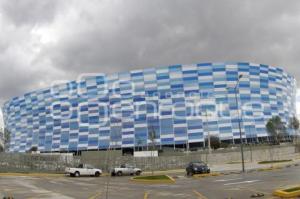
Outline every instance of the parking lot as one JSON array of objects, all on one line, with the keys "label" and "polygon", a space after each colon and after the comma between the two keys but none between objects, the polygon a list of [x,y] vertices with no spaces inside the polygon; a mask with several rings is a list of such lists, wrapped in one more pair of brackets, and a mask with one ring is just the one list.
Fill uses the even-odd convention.
[{"label": "parking lot", "polygon": [[21,176],[0,176],[0,195],[5,196],[12,196],[16,199],[34,199],[43,198],[48,199],[52,198],[69,199],[121,199],[155,199],[159,198],[163,199],[180,198],[184,199],[215,198],[249,198],[256,193],[263,193],[265,198],[273,198],[272,194],[273,190],[280,187],[284,187],[288,185],[299,184],[300,180],[300,168],[296,167],[292,167],[279,170],[260,172],[256,172],[244,174],[237,174],[214,176],[203,178],[188,178],[182,173],[171,174],[176,180],[176,184],[160,185],[139,184],[131,181],[129,176],[119,177],[111,177],[103,176],[98,178],[92,177],[81,177],[77,178],[65,177],[51,177],[43,176],[39,177]]}]

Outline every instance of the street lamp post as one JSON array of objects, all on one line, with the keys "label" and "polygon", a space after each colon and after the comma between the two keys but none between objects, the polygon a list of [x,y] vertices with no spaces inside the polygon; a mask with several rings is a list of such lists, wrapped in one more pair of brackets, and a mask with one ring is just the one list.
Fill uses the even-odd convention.
[{"label": "street lamp post", "polygon": [[208,141],[208,151],[210,155],[211,153],[211,145],[210,132],[208,126],[208,115],[207,110],[205,110],[206,122],[207,133]]},{"label": "street lamp post", "polygon": [[241,126],[241,119],[239,110],[238,95],[237,96],[238,91],[237,91],[240,79],[244,76],[243,75],[239,75],[237,82],[234,88],[235,92],[236,106],[237,106],[238,120],[239,129],[240,139],[240,147],[241,151],[242,165],[242,172],[245,172],[244,158],[243,145],[242,133]]}]

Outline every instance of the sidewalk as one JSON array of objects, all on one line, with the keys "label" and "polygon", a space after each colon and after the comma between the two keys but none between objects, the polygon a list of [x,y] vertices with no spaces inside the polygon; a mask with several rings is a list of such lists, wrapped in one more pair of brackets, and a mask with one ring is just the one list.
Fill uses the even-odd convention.
[{"label": "sidewalk", "polygon": [[[298,159],[294,159],[294,160],[287,162],[277,163],[259,164],[256,162],[245,162],[245,168],[246,172],[255,170],[273,168],[280,168],[292,165],[299,164],[300,164],[300,160]],[[242,163],[240,162],[236,163],[228,164],[210,165],[211,171],[218,172],[226,173],[229,172],[238,172],[242,170]]]},{"label": "sidewalk", "polygon": [[[245,168],[246,172],[256,171],[259,170],[270,169],[272,168],[277,169],[292,165],[299,164],[300,166],[300,159],[293,159],[292,161],[279,163],[257,164],[259,163],[255,162],[245,162]],[[232,173],[237,173],[241,172],[242,168],[242,166],[241,162],[236,162],[238,163],[228,163],[209,165],[210,168],[212,172],[227,174]],[[185,169],[174,169],[170,170],[154,171],[156,175],[157,174],[185,174]],[[147,172],[143,172],[143,174],[151,174],[151,171],[145,171]]]}]

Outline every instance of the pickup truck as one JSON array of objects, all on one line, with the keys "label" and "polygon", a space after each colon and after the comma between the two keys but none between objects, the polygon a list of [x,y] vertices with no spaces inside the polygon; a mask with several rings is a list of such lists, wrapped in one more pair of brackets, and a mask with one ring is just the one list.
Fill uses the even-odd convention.
[{"label": "pickup truck", "polygon": [[123,164],[119,167],[115,167],[117,168],[112,169],[111,174],[112,176],[116,176],[117,174],[117,176],[128,175],[140,175],[142,173],[141,169],[135,167],[127,164]]},{"label": "pickup truck", "polygon": [[70,175],[71,177],[88,176],[93,176],[98,177],[102,174],[102,170],[100,169],[94,168],[93,166],[86,164],[79,164],[79,166],[75,168],[67,168],[65,169],[65,173]]}]

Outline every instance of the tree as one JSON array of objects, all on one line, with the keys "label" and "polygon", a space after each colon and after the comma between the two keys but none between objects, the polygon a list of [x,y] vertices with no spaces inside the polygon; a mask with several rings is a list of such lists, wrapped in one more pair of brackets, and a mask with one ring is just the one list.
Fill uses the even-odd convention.
[{"label": "tree", "polygon": [[284,137],[286,133],[286,128],[284,124],[279,116],[275,116],[268,120],[268,121],[266,125],[266,128],[268,132],[273,139],[273,140],[275,143],[279,143],[283,136]]},{"label": "tree", "polygon": [[8,150],[9,148],[10,140],[11,136],[11,132],[6,128],[4,128],[4,150]]},{"label": "tree", "polygon": [[[221,144],[219,137],[215,136],[210,136],[210,142],[211,148],[215,150],[216,149],[220,148]],[[206,138],[205,142],[207,143],[208,142],[208,138]]]},{"label": "tree", "polygon": [[300,125],[299,121],[297,117],[293,116],[294,117],[290,118],[289,124],[289,128],[290,128],[296,131],[297,130],[298,130]]},{"label": "tree", "polygon": [[154,174],[154,157],[153,153],[155,149],[156,143],[156,134],[155,130],[153,126],[152,125],[148,131],[148,137],[150,141],[151,151],[151,157],[152,161],[151,172],[153,176]]},{"label": "tree", "polygon": [[292,116],[294,117],[290,118],[289,123],[289,128],[292,129],[293,129],[294,133],[294,138],[297,138],[298,137],[297,133],[296,133],[299,128],[300,124],[298,118],[296,116]]},{"label": "tree", "polygon": [[1,130],[0,128],[0,152],[3,152],[4,150],[4,134]]},{"label": "tree", "polygon": [[29,151],[30,152],[37,152],[38,151],[38,147],[36,146],[32,146]]},{"label": "tree", "polygon": [[142,152],[143,150],[143,142],[142,138],[138,137],[134,138],[136,139],[137,150],[140,151],[140,148]]}]

